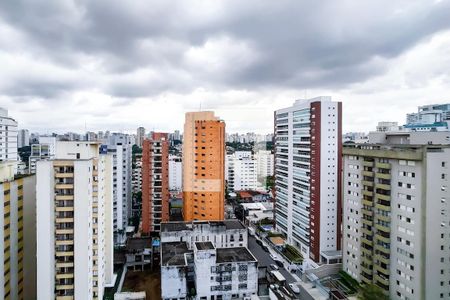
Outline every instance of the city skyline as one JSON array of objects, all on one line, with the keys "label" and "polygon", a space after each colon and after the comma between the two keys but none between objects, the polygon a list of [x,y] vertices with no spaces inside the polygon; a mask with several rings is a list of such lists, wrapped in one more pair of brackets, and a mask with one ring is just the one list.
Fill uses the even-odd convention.
[{"label": "city skyline", "polygon": [[0,54],[0,106],[7,107],[21,125],[31,131],[59,131],[66,128],[95,131],[105,128],[129,132],[140,126],[166,132],[182,127],[185,111],[213,110],[225,120],[230,131],[248,132],[255,128],[262,133],[271,132],[273,111],[285,107],[297,99],[328,95],[343,103],[343,131],[369,131],[379,120],[403,122],[405,114],[413,111],[420,104],[448,102],[443,95],[447,92],[450,64],[447,55],[450,48],[450,5],[448,1],[407,1],[358,3],[334,2],[326,4],[306,3],[244,3],[219,1],[212,3],[183,2],[175,6],[173,2],[153,3],[146,1],[131,3],[64,3],[48,1],[39,4],[8,2],[0,3],[0,26],[2,50]]}]

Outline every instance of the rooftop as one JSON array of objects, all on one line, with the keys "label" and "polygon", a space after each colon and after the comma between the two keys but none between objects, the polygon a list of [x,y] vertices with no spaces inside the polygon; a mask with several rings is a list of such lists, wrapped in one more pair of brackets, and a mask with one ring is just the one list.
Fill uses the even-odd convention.
[{"label": "rooftop", "polygon": [[166,243],[162,243],[162,247],[161,251],[162,253],[162,257],[161,266],[181,266],[186,264],[184,254],[193,252],[188,249],[187,243],[183,242],[168,242]]},{"label": "rooftop", "polygon": [[190,230],[189,229],[186,222],[168,222],[164,223],[161,223],[161,232],[179,231],[188,230]]},{"label": "rooftop", "polygon": [[210,250],[214,249],[214,244],[213,246],[212,242],[208,241],[206,242],[195,242],[195,245],[198,250]]},{"label": "rooftop", "polygon": [[127,251],[142,251],[147,248],[147,249],[151,248],[152,237],[140,237],[138,238],[128,238],[126,247]]},{"label": "rooftop", "polygon": [[243,247],[236,247],[234,248],[220,248],[216,249],[216,262],[219,263],[237,262],[241,262],[256,261],[256,260],[247,248]]}]

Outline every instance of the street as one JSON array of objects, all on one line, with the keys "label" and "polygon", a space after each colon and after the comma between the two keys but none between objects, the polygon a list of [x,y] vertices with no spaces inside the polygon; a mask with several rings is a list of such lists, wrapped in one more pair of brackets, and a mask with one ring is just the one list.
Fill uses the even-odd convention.
[{"label": "street", "polygon": [[[275,251],[264,241],[262,242],[270,249],[270,253],[264,251],[260,245],[256,243],[256,238],[248,234],[248,248],[258,261],[259,266],[267,266],[267,271],[270,272],[270,264],[276,264],[274,260],[270,256],[271,253],[274,254],[284,261],[280,254]],[[289,271],[284,268],[279,268],[280,273],[285,277],[287,284],[292,283],[296,283],[297,281],[292,275]],[[314,300],[304,289],[302,286],[298,285],[300,289],[299,299],[306,300]],[[288,287],[291,292],[293,291]]]}]

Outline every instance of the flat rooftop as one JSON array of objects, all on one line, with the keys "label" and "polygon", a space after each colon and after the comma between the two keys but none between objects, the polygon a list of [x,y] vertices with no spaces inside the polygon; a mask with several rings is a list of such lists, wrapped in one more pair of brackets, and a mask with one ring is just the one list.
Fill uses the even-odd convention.
[{"label": "flat rooftop", "polygon": [[166,243],[162,243],[161,250],[162,254],[162,258],[161,265],[164,266],[181,266],[186,264],[185,259],[185,254],[193,252],[188,249],[187,243],[183,242],[168,242]]},{"label": "flat rooftop", "polygon": [[227,229],[245,229],[244,225],[238,220],[237,219],[233,219],[231,220],[226,220],[222,222],[224,222]]},{"label": "flat rooftop", "polygon": [[218,263],[239,262],[243,262],[256,261],[256,260],[247,248],[243,247],[235,247],[233,248],[220,248],[216,249],[216,262]]},{"label": "flat rooftop", "polygon": [[190,228],[188,227],[186,222],[164,222],[166,223],[161,223],[161,232],[181,231],[185,230],[189,230]]},{"label": "flat rooftop", "polygon": [[141,251],[145,249],[150,249],[152,246],[152,238],[150,237],[139,237],[137,238],[128,238],[127,241],[126,247],[127,251]]},{"label": "flat rooftop", "polygon": [[196,248],[199,250],[210,250],[214,249],[214,244],[213,246],[212,242],[208,241],[206,242],[195,242]]}]

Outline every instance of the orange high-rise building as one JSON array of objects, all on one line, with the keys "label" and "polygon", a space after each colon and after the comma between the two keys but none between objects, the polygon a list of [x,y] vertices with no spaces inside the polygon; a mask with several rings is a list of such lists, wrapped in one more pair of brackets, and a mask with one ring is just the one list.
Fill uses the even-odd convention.
[{"label": "orange high-rise building", "polygon": [[168,133],[157,133],[153,132],[150,140],[146,138],[143,142],[142,163],[142,234],[148,234],[153,231],[160,232],[160,223],[169,221],[169,190],[168,167],[168,154],[169,150],[168,137]]},{"label": "orange high-rise building", "polygon": [[186,113],[183,140],[183,216],[185,221],[200,220],[224,220],[224,214],[225,182],[224,176],[225,168],[225,123],[218,118],[214,116],[214,112],[205,111],[203,112],[192,112]]}]

